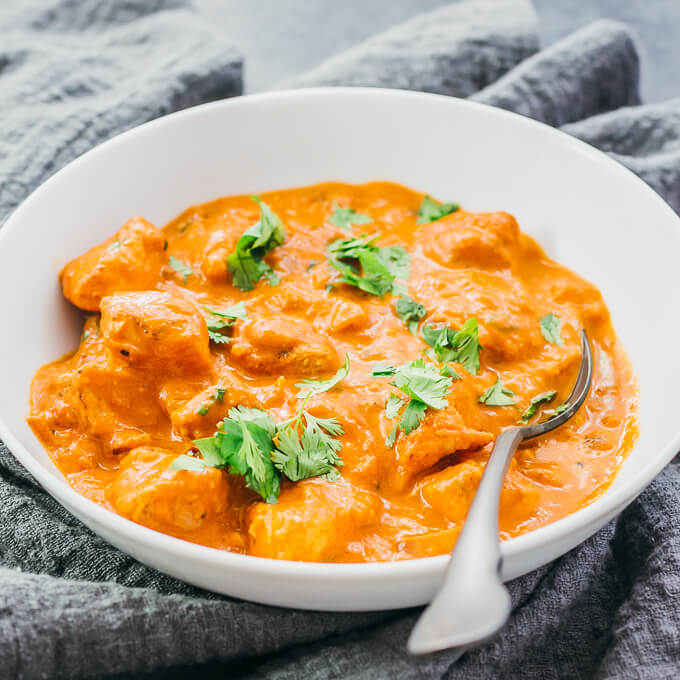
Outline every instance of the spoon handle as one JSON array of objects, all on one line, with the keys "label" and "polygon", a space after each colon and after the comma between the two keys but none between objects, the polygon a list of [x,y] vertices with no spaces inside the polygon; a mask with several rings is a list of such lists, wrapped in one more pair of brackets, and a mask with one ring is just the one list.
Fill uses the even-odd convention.
[{"label": "spoon handle", "polygon": [[408,648],[411,653],[420,654],[451,647],[481,643],[500,629],[509,616],[511,604],[509,595],[500,578],[502,562],[498,533],[498,518],[501,488],[507,471],[518,445],[524,438],[521,428],[512,428],[501,433],[496,440],[468,514],[448,565],[443,584],[438,593],[417,623],[409,639]]}]

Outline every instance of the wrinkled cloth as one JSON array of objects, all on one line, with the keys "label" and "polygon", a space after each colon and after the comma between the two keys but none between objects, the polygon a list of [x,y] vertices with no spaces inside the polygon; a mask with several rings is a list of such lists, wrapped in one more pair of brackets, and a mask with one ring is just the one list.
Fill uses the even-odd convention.
[{"label": "wrinkled cloth", "polygon": [[[119,677],[232,677],[268,680],[343,678],[461,678],[675,678],[680,666],[680,479],[677,464],[670,464],[637,500],[600,532],[551,564],[510,583],[514,611],[506,628],[491,642],[454,663],[448,651],[422,659],[408,658],[404,644],[420,610],[344,614],[287,610],[248,603],[202,591],[145,567],[96,536],[45,493],[2,445],[0,449],[0,678]],[[192,104],[240,93],[242,66],[238,51],[226,43],[182,0],[4,0],[0,7],[0,219],[4,219],[41,181],[91,146],[131,126]],[[597,22],[539,52],[535,14],[528,0],[466,0],[419,16],[374,37],[283,86],[304,87],[322,84],[390,86],[466,97],[534,117],[601,148],[640,175],[680,212],[680,99],[651,106],[640,105],[638,47],[627,27],[608,21]]]}]

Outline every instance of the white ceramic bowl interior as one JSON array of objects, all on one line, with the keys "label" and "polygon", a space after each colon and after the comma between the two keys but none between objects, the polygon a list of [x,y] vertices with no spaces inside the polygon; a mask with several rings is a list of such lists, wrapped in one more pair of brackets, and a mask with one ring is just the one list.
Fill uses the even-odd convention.
[{"label": "white ceramic bowl interior", "polygon": [[353,182],[392,180],[476,210],[507,210],[517,217],[522,229],[538,239],[550,256],[599,285],[641,383],[640,439],[611,488],[592,505],[557,523],[503,543],[504,578],[513,578],[551,560],[584,540],[629,503],[680,449],[677,403],[667,392],[680,381],[680,315],[670,306],[680,260],[680,222],[674,212],[640,180],[603,154],[551,128],[510,113],[447,97],[387,90],[321,89],[250,96],[206,105],[175,114],[120,135],[71,163],[39,188],[13,214],[0,232],[0,317],[4,322],[0,341],[0,434],[16,456],[48,491],[93,530],[143,562],[186,581],[221,593],[276,605],[327,610],[368,610],[424,604],[434,593],[448,558],[444,556],[394,563],[344,565],[285,562],[232,554],[178,540],[132,523],[79,496],[66,483],[26,423],[30,380],[39,366],[76,347],[80,330],[77,313],[62,299],[56,277],[63,264],[111,234],[131,216],[141,214],[160,226],[187,206],[225,195],[292,187],[330,180]]}]

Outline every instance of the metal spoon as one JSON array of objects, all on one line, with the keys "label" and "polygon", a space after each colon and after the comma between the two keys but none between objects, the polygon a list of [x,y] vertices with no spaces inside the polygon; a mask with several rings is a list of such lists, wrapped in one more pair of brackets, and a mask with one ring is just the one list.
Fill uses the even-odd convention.
[{"label": "metal spoon", "polygon": [[500,577],[502,561],[498,536],[498,519],[500,495],[504,478],[518,446],[522,442],[549,432],[564,424],[579,410],[589,392],[592,376],[592,355],[585,329],[582,333],[582,359],[575,385],[567,401],[568,407],[561,413],[542,423],[505,430],[497,437],[478,488],[447,568],[443,584],[431,603],[421,616],[413,630],[408,642],[408,651],[413,654],[423,654],[458,646],[461,655],[468,646],[481,644],[495,634],[507,622],[511,609],[510,596]]}]

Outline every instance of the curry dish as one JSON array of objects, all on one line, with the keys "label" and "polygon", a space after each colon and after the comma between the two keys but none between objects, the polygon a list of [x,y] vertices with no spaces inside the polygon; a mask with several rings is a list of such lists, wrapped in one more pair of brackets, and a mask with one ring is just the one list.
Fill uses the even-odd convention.
[{"label": "curry dish", "polygon": [[588,330],[595,362],[591,394],[576,416],[562,428],[520,447],[505,480],[500,512],[500,537],[516,536],[555,521],[590,503],[607,487],[636,438],[637,385],[598,289],[547,257],[506,212],[472,213],[392,183],[374,182],[359,186],[331,183],[265,194],[222,198],[189,208],[160,230],[142,217],[133,217],[110,238],[66,265],[59,276],[65,298],[86,313],[80,345],[75,352],[40,369],[32,382],[30,424],[74,490],[121,515],[159,531],[203,545],[263,557],[305,561],[358,562],[405,559],[446,553],[454,546],[496,435],[519,422],[537,422],[561,412],[579,368],[581,328]]}]

